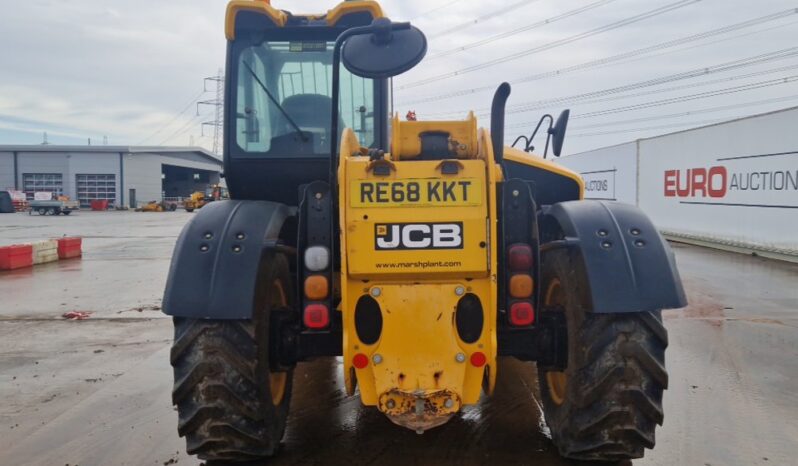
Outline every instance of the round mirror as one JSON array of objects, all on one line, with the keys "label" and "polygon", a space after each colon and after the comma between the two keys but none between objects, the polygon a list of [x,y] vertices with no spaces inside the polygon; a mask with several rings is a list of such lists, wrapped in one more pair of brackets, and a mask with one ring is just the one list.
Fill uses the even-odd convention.
[{"label": "round mirror", "polygon": [[406,24],[400,29],[394,29],[396,25],[385,18],[379,18],[372,23],[373,33],[354,36],[346,40],[341,51],[341,59],[347,69],[354,74],[361,77],[373,79],[380,79],[392,77],[408,71],[421,61],[427,52],[427,39],[419,29]]}]

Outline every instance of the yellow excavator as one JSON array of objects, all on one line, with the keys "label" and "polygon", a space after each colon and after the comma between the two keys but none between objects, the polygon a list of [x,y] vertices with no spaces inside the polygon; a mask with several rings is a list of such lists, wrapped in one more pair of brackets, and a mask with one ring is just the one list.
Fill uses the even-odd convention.
[{"label": "yellow excavator", "polygon": [[[179,434],[186,439],[188,452],[208,461],[252,461],[274,455],[286,430],[295,366],[315,358],[341,356],[346,390],[399,425],[420,433],[438,427],[495,390],[500,358],[520,358],[539,374],[541,400],[553,443],[566,458],[607,461],[637,458],[654,445],[655,426],[663,422],[662,397],[668,378],[663,359],[668,337],[659,310],[685,306],[685,297],[671,251],[648,218],[633,205],[585,200],[581,177],[541,156],[504,145],[504,109],[512,88],[504,82],[493,97],[490,129],[480,128],[473,113],[458,121],[400,121],[391,109],[391,79],[421,63],[428,47],[424,34],[408,23],[391,22],[376,1],[346,1],[321,14],[297,15],[274,7],[265,0],[231,0],[226,11],[227,50],[224,163],[231,199],[207,204],[185,227],[176,245],[163,301],[164,312],[174,318],[175,335],[171,356]],[[546,137],[557,157],[563,149],[568,111],[556,119],[550,117]]]}]

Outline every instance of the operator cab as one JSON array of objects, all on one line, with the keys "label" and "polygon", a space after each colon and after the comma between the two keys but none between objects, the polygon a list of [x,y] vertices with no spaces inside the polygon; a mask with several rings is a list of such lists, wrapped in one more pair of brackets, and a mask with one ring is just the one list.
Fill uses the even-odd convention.
[{"label": "operator cab", "polygon": [[[335,40],[346,29],[370,24],[376,18],[382,17],[382,12],[374,2],[345,2],[323,16],[295,16],[273,8],[266,2],[241,2],[241,6],[228,12],[228,53],[225,114],[225,176],[233,199],[259,199],[298,205],[297,187],[319,180],[328,180],[332,135],[332,66]],[[338,129],[352,128],[362,147],[386,147],[389,91],[386,79],[369,79],[356,76],[341,66]]]}]

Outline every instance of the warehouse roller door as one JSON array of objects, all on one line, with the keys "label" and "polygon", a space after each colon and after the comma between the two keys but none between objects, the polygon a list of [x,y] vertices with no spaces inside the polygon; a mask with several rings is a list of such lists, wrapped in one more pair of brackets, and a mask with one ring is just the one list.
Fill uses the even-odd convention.
[{"label": "warehouse roller door", "polygon": [[63,179],[62,174],[27,173],[23,173],[23,189],[28,200],[33,200],[35,192],[52,192],[54,198],[63,194]]},{"label": "warehouse roller door", "polygon": [[114,174],[76,174],[77,197],[81,207],[90,207],[91,200],[108,200],[109,205],[116,205],[116,179]]}]

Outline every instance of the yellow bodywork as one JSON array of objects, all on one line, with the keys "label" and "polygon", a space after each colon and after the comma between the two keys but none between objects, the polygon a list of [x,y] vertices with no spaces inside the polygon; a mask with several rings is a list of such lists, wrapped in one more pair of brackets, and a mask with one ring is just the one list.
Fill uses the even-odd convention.
[{"label": "yellow bodywork", "polygon": [[183,205],[186,210],[190,211],[201,208],[207,203],[205,200],[205,193],[202,191],[196,191],[190,195],[189,199],[185,200]]},{"label": "yellow bodywork", "polygon": [[[442,424],[463,406],[478,402],[484,380],[488,393],[494,389],[496,370],[497,234],[496,185],[501,173],[494,160],[487,131],[477,131],[475,120],[471,114],[467,120],[455,122],[401,122],[395,118],[393,125],[392,150],[398,157],[387,155],[384,161],[373,162],[364,156],[353,130],[344,130],[338,175],[341,228],[341,309],[344,326],[343,351],[347,392],[353,393],[357,382],[363,404],[377,406],[395,422],[419,431]],[[462,224],[462,248],[456,249],[378,250],[376,243],[388,225],[407,224]],[[443,129],[450,134],[450,146],[457,147],[459,173],[452,175],[441,174],[441,160],[413,160],[420,152],[419,133]],[[455,310],[462,295],[470,293],[478,297],[484,310],[483,331],[477,341],[467,344],[458,335],[455,323]],[[375,344],[367,345],[358,340],[354,317],[355,304],[363,295],[370,295],[379,303],[383,318],[382,334]],[[450,183],[449,197],[445,200],[429,192],[439,183]],[[360,370],[353,366],[353,357],[360,352],[369,358],[369,364]],[[375,164],[387,164],[392,167],[388,176],[376,176],[373,169]],[[483,367],[471,364],[471,356],[476,352],[484,353],[487,361]],[[408,186],[414,182],[419,188],[419,194],[408,201]],[[362,184],[372,185],[371,197],[363,195]]]},{"label": "yellow bodywork", "polygon": [[[343,352],[345,387],[350,396],[358,386],[363,404],[377,407],[395,423],[420,431],[442,424],[466,405],[478,403],[482,390],[492,394],[496,381],[498,289],[497,184],[504,180],[501,165],[496,163],[489,133],[479,128],[472,112],[463,121],[400,121],[397,115],[392,122],[391,148],[383,159],[372,160],[350,127],[343,130],[337,176],[340,235],[340,273],[332,285],[341,296],[338,307],[343,323]],[[397,233],[410,227],[442,225],[443,240],[452,228],[460,228],[462,245],[443,248],[396,248]],[[232,0],[227,7],[226,36],[231,42],[236,36],[236,16],[248,10],[267,16],[276,27],[288,27],[291,17],[265,0]],[[459,337],[455,319],[458,302],[464,294],[478,297],[483,311],[482,333],[470,344]],[[323,15],[293,15],[315,25],[332,26],[348,15],[368,12],[373,19],[384,16],[379,4],[371,0],[344,1]],[[355,320],[356,305],[363,296],[371,296],[380,307],[382,329],[377,341],[368,345],[359,340]],[[577,182],[582,196],[585,184],[577,174],[537,156],[505,147],[503,159],[559,174]],[[457,174],[444,174],[444,160],[423,160],[421,134],[428,132],[448,133],[445,147],[452,158],[445,161],[449,170],[456,164]],[[361,362],[367,357],[367,364],[355,367],[356,355]]]},{"label": "yellow bodywork", "polygon": [[584,181],[579,174],[563,166],[551,161],[538,156],[529,154],[523,151],[510,147],[505,147],[503,154],[504,160],[511,161],[534,167],[546,171],[551,172],[569,178],[578,184],[579,188],[579,199],[584,199]]},{"label": "yellow bodywork", "polygon": [[144,204],[140,207],[136,209],[136,211],[143,212],[165,212],[162,204],[156,201],[151,201],[151,202]]},{"label": "yellow bodywork", "polygon": [[[284,27],[288,19],[288,15],[283,11],[272,6],[268,0],[233,0],[228,3],[226,15],[225,30],[227,40],[234,41],[236,34],[235,24],[237,14],[242,11],[253,11],[264,15],[270,18],[276,27]],[[334,26],[342,18],[347,15],[360,12],[369,12],[373,18],[380,18],[384,16],[381,6],[377,2],[369,0],[357,0],[355,1],[347,1],[340,3],[324,15],[294,15],[306,17],[310,19],[324,19],[327,25]]]}]

